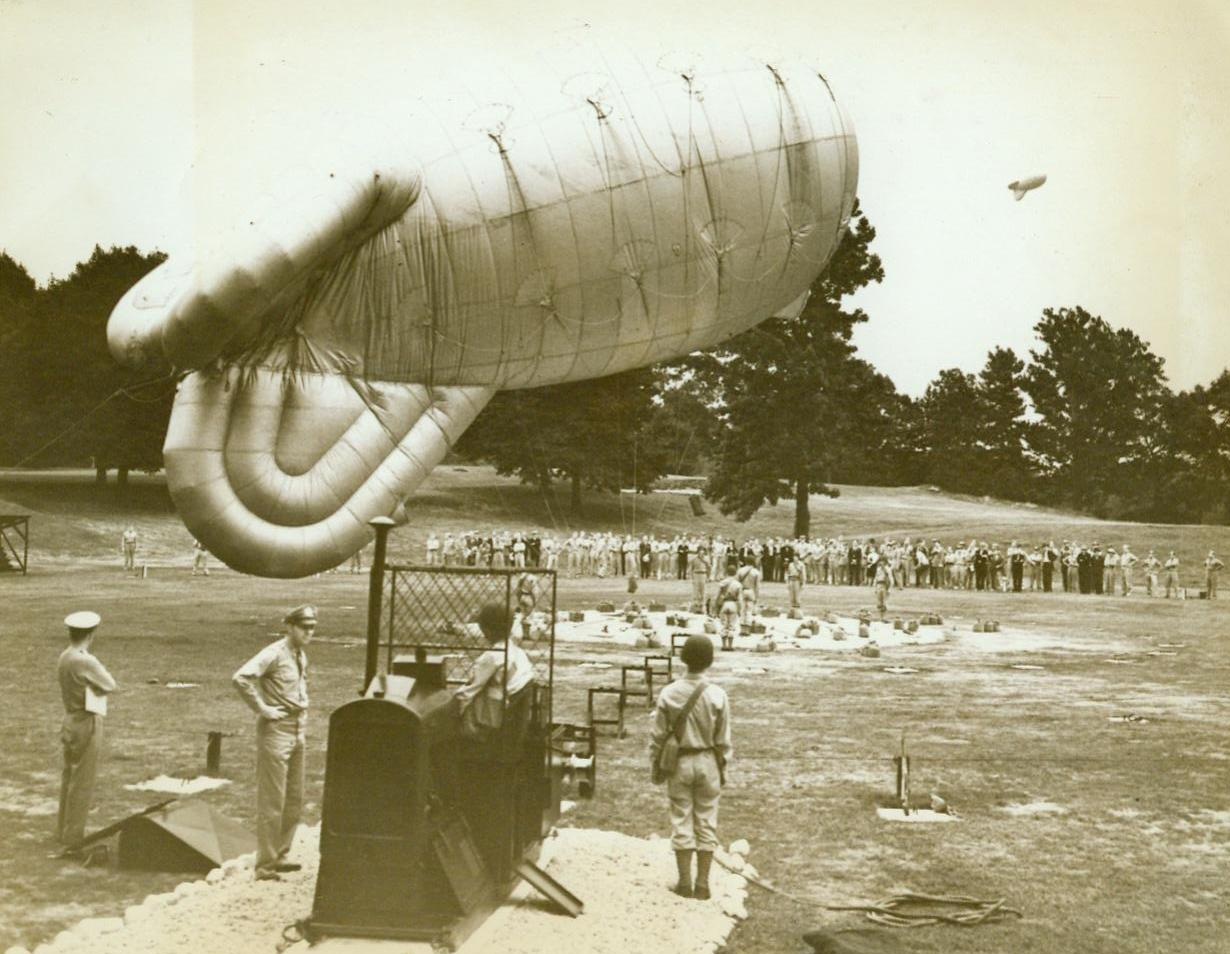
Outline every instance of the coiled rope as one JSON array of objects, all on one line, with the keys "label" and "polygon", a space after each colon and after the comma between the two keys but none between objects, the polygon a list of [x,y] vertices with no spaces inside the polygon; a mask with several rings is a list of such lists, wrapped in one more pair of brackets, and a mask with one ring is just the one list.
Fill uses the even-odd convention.
[{"label": "coiled rope", "polygon": [[[902,893],[870,904],[848,905],[823,904],[791,894],[767,882],[732,867],[720,858],[714,857],[719,865],[760,888],[810,908],[818,906],[830,911],[863,911],[870,922],[887,927],[922,927],[944,924],[969,927],[1011,918],[1023,918],[1022,912],[1005,906],[1006,899],[983,900],[959,895],[934,895],[911,892]],[[945,910],[936,910],[937,905]]]}]

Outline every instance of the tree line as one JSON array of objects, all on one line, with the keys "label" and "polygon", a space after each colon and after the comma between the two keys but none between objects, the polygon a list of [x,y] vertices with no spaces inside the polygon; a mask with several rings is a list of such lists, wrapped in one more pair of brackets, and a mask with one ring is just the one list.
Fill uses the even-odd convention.
[{"label": "tree line", "polygon": [[113,468],[124,481],[130,469],[155,470],[162,466],[161,448],[176,383],[168,364],[131,372],[118,365],[108,351],[105,332],[107,319],[116,302],[137,280],[166,258],[162,253],[145,254],[132,247],[104,250],[96,246],[88,260],[77,265],[69,276],[38,286],[26,269],[7,254],[0,253],[0,402],[5,422],[0,431],[0,466],[56,467],[94,465],[101,479]]},{"label": "tree line", "polygon": [[[950,492],[1058,505],[1108,518],[1168,522],[1230,523],[1230,371],[1207,385],[1177,392],[1168,385],[1162,359],[1138,336],[1076,306],[1045,309],[1034,327],[1036,345],[1024,356],[996,347],[978,372],[942,369],[918,399],[903,394],[856,351],[852,331],[870,316],[847,303],[856,290],[884,278],[884,265],[872,248],[876,230],[857,206],[849,233],[797,316],[773,317],[716,349],[672,363],[573,384],[500,393],[464,435],[455,453],[546,489],[563,484],[573,510],[582,510],[586,491],[648,490],[667,473],[706,476],[706,495],[725,513],[745,520],[767,503],[794,501],[796,534],[809,532],[808,499],[813,492],[836,494],[836,484],[932,485]],[[0,432],[0,466],[95,466],[98,472],[157,469],[174,389],[174,371],[169,366],[134,374],[116,365],[106,350],[105,321],[120,295],[165,257],[128,248],[97,249],[68,276],[40,287],[19,263],[0,253],[0,397],[7,422]]]}]

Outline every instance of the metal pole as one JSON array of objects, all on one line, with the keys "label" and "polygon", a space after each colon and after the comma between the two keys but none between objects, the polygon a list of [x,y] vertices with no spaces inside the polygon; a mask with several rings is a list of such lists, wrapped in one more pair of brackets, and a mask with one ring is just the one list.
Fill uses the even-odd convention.
[{"label": "metal pole", "polygon": [[369,577],[369,590],[365,676],[360,692],[364,692],[376,676],[378,663],[380,619],[387,539],[389,531],[394,525],[394,521],[388,517],[375,517],[368,522],[375,529],[375,547]]}]

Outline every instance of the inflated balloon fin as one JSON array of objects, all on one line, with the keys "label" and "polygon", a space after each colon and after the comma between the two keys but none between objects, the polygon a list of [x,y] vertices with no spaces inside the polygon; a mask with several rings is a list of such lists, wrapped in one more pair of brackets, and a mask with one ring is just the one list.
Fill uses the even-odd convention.
[{"label": "inflated balloon fin", "polygon": [[372,516],[403,518],[402,503],[440,460],[495,392],[487,387],[445,387],[367,382],[358,388],[341,375],[231,367],[213,373],[197,372],[185,379],[175,402],[164,451],[168,480],[179,512],[192,519],[188,527],[215,554],[235,569],[277,577],[299,577],[337,565],[368,541]]}]

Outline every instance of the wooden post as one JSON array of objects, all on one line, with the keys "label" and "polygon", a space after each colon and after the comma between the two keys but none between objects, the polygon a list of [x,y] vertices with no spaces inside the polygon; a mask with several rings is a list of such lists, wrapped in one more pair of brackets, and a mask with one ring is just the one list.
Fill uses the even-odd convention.
[{"label": "wooden post", "polygon": [[221,751],[223,733],[219,731],[209,731],[208,736],[206,759],[206,775],[212,777],[218,777],[220,773]]},{"label": "wooden post", "polygon": [[909,757],[906,750],[905,733],[903,730],[901,738],[900,755],[894,759],[897,771],[897,797],[904,814],[908,816],[910,812],[910,800]]},{"label": "wooden post", "polygon": [[379,632],[387,540],[388,534],[395,522],[389,517],[376,517],[368,522],[375,530],[375,545],[369,577],[369,590],[365,671],[363,684],[360,688],[361,695],[365,691],[377,674],[379,653]]}]

